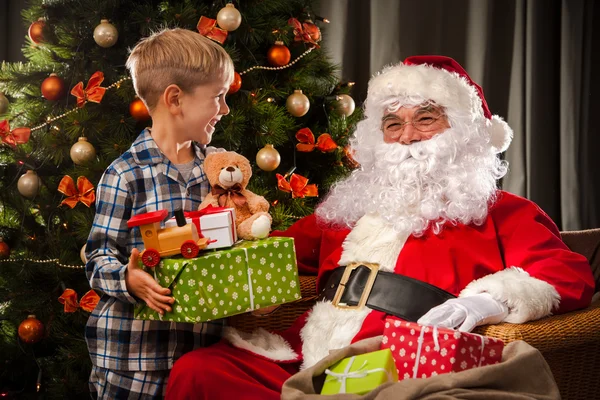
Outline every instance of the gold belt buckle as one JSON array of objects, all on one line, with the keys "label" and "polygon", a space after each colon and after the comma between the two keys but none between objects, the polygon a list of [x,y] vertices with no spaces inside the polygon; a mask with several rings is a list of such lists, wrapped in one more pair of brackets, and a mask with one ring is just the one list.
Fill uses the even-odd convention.
[{"label": "gold belt buckle", "polygon": [[[372,263],[352,263],[346,266],[343,274],[339,283],[334,297],[332,303],[337,308],[358,310],[364,307],[370,294],[379,269],[379,265]],[[349,279],[352,271],[361,266],[364,266],[370,269],[370,274],[362,293],[358,304],[354,306],[349,305],[345,303],[340,303],[341,298],[345,290],[345,286]]]}]

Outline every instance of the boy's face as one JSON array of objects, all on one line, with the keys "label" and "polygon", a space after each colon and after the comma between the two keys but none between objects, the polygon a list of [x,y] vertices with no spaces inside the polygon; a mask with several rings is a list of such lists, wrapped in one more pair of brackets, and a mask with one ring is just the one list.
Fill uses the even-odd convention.
[{"label": "boy's face", "polygon": [[198,86],[192,92],[183,94],[182,111],[179,129],[180,132],[185,135],[184,140],[192,140],[205,145],[210,143],[216,125],[223,115],[229,114],[229,108],[225,101],[225,96],[229,88],[228,82],[221,77],[213,82]]}]

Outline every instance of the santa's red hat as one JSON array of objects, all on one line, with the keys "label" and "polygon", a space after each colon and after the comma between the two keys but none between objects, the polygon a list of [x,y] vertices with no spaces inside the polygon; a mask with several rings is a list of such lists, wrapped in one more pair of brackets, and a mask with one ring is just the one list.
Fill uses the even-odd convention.
[{"label": "santa's red hat", "polygon": [[485,99],[482,88],[472,80],[460,64],[450,57],[440,56],[413,56],[405,59],[403,63],[385,68],[369,82],[366,110],[369,115],[369,107],[376,107],[390,99],[397,98],[421,98],[434,101],[438,105],[455,114],[468,116],[476,124],[482,124],[483,128],[490,136],[490,143],[496,152],[500,153],[507,149],[512,139],[513,131],[501,117],[491,114]]}]

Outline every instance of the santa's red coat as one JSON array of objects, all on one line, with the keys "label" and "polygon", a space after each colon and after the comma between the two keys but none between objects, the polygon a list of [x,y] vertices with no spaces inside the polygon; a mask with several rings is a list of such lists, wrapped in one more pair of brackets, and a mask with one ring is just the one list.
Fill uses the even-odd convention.
[{"label": "santa's red coat", "polygon": [[[482,225],[446,225],[438,235],[430,231],[419,237],[409,236],[400,248],[393,271],[432,284],[458,296],[488,291],[495,298],[508,304],[510,311],[507,321],[522,322],[555,313],[565,313],[589,305],[594,289],[594,281],[591,269],[584,256],[570,251],[562,241],[557,227],[547,215],[533,202],[501,190]],[[327,347],[336,348],[364,338],[381,335],[383,331],[385,314],[379,311],[371,311],[357,319],[359,324],[350,337],[327,342],[326,332],[337,325],[323,326],[329,323],[345,326],[342,321],[330,321],[327,313],[333,310],[332,304],[321,304],[298,319],[290,329],[280,335],[263,331],[250,335],[231,330],[226,337],[236,348],[223,343],[213,350],[202,349],[183,357],[180,363],[176,364],[171,377],[181,385],[189,374],[186,369],[203,362],[202,357],[209,357],[208,363],[224,362],[230,368],[243,369],[235,372],[237,388],[256,391],[258,398],[275,391],[299,360],[310,358],[309,366],[322,356]],[[347,259],[349,253],[356,255],[365,253],[349,249],[350,230],[336,230],[320,225],[313,215],[299,221],[285,232],[274,232],[274,235],[294,237],[300,274],[318,274],[318,291],[324,285],[330,272],[339,266],[340,257]],[[227,384],[228,374],[217,374],[202,381],[214,388]],[[251,377],[249,386],[240,382],[240,375]],[[173,389],[171,393],[181,395],[183,389]],[[349,260],[367,262],[372,260],[351,258]],[[261,371],[253,370],[253,365],[260,365]],[[211,368],[202,368],[204,375]],[[324,306],[332,308],[322,313]],[[188,390],[200,390],[198,385]],[[370,237],[368,232],[361,232],[366,237]],[[268,358],[278,362],[271,364]],[[271,378],[262,379],[262,374]],[[274,376],[280,377],[273,382]]]}]

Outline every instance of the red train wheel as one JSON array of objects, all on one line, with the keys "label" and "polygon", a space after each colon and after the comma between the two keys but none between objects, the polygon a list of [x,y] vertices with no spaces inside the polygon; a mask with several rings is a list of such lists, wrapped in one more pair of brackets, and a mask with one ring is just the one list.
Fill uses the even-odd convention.
[{"label": "red train wheel", "polygon": [[196,257],[199,252],[199,248],[197,244],[193,241],[192,240],[188,240],[183,243],[181,247],[181,253],[184,258],[192,258]]},{"label": "red train wheel", "polygon": [[160,256],[158,251],[154,249],[146,249],[142,252],[141,256],[142,262],[146,267],[153,268],[159,264],[160,260]]}]

